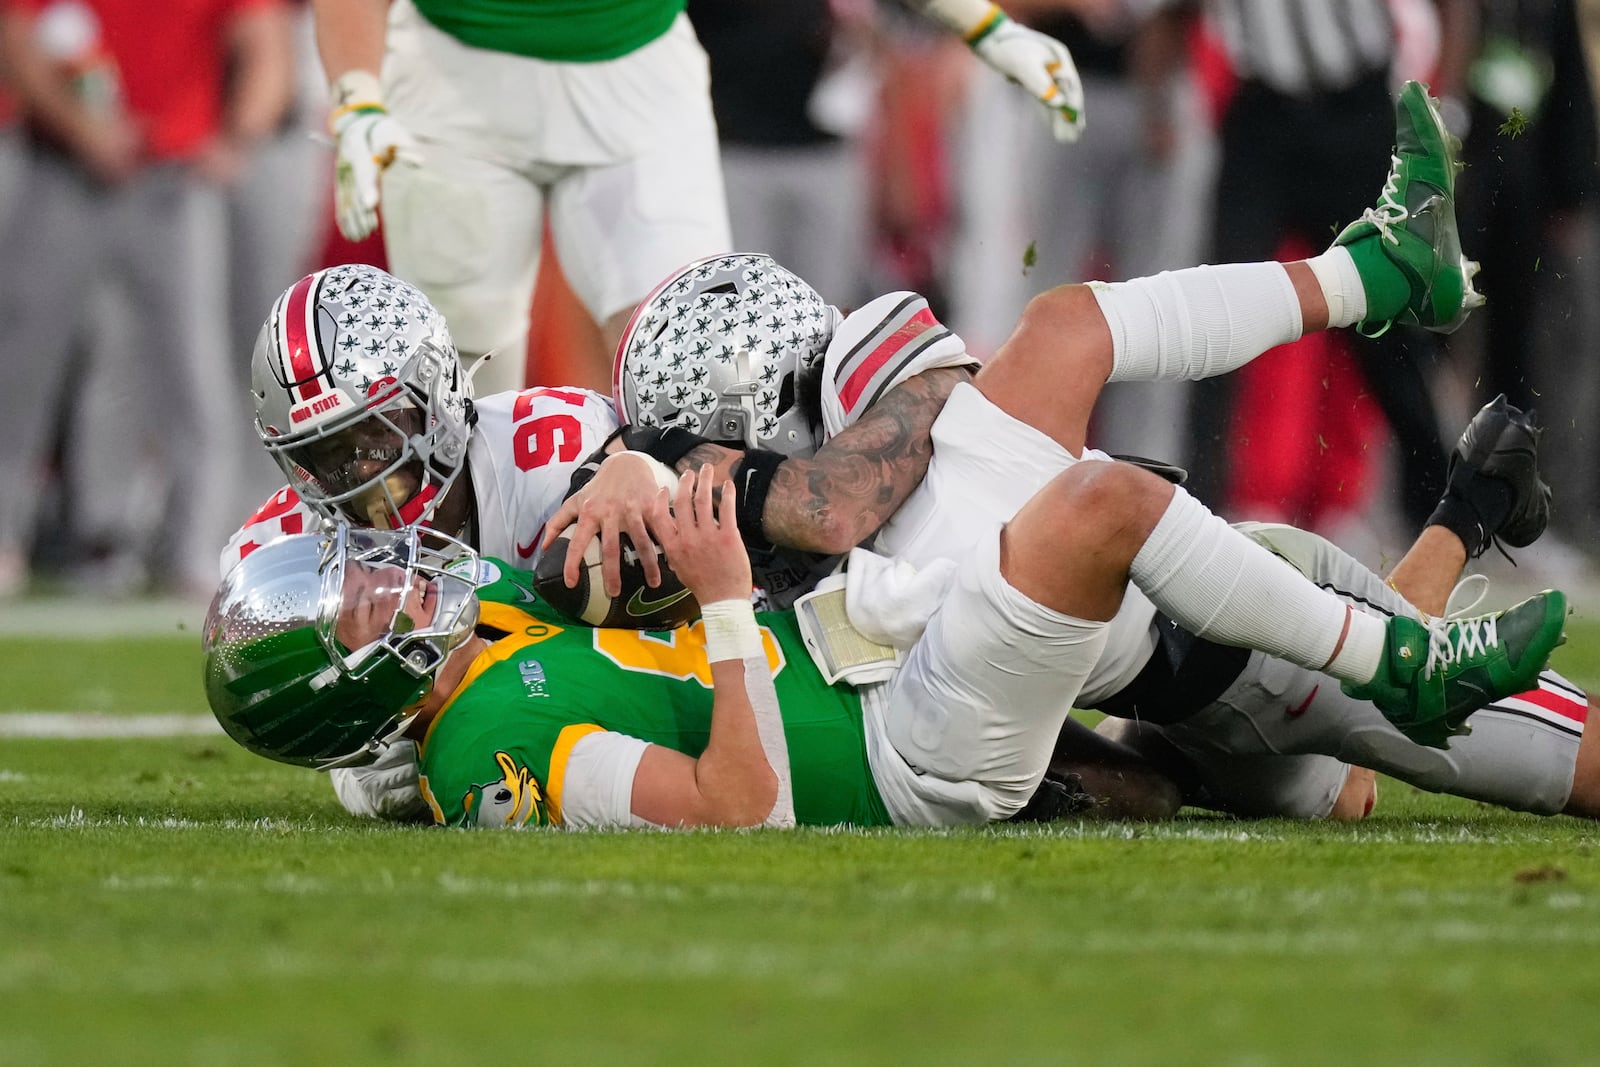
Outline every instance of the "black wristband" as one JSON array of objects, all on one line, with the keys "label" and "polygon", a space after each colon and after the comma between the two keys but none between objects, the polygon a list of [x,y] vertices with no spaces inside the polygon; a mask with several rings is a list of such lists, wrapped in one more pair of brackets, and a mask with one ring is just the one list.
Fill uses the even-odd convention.
[{"label": "black wristband", "polygon": [[604,444],[585,458],[581,465],[575,469],[569,480],[569,486],[563,499],[569,498],[578,492],[594,479],[606,454]]},{"label": "black wristband", "polygon": [[604,442],[587,456],[569,479],[569,485],[564,499],[569,498],[586,486],[594,478],[607,455],[610,444],[623,435],[625,428],[619,428],[611,433]]},{"label": "black wristband", "polygon": [[776,471],[786,458],[783,454],[761,449],[749,449],[744,452],[744,457],[734,468],[733,477],[737,498],[736,514],[742,539],[749,550],[756,553],[772,553],[776,548],[765,536],[763,526],[764,508]]},{"label": "black wristband", "polygon": [[709,439],[676,426],[658,427],[643,427],[628,425],[618,431],[624,447],[631,451],[643,452],[671,468],[684,456],[700,445],[713,443]]}]

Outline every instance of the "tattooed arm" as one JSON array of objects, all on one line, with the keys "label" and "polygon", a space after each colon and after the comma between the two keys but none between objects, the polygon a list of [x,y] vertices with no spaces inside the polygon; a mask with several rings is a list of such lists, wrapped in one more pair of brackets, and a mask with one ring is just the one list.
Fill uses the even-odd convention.
[{"label": "tattooed arm", "polygon": [[902,504],[927,471],[932,452],[929,430],[956,384],[972,378],[967,368],[942,368],[923,372],[894,388],[858,420],[822,446],[811,459],[786,459],[777,469],[762,514],[763,532],[772,543],[827,555],[846,552],[875,533]]},{"label": "tattooed arm", "polygon": [[[772,544],[824,555],[842,554],[872,535],[901,505],[926,472],[931,456],[930,428],[956,384],[971,379],[970,368],[952,367],[927,370],[896,386],[862,416],[806,459],[767,456],[776,463],[761,511],[761,531]],[[570,497],[546,526],[547,545],[573,522],[579,523],[568,568],[575,583],[582,548],[598,533],[604,544],[606,530],[639,531],[633,512],[648,506],[655,489],[634,493],[624,483],[635,465],[604,464],[591,483]],[[718,483],[730,479],[743,486],[739,471],[751,452],[703,441],[672,460],[678,471],[696,470],[709,463]],[[655,585],[650,552],[643,553],[647,578]],[[625,446],[617,439],[609,447],[618,451]]]}]

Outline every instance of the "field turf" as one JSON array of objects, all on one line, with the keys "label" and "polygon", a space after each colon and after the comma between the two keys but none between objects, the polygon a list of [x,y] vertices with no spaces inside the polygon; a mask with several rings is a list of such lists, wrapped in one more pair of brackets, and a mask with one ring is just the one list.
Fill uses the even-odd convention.
[{"label": "field turf", "polygon": [[[940,833],[477,834],[375,826],[343,816],[321,777],[247,756],[222,737],[59,740],[0,736],[0,1064],[818,1064],[1539,1064],[1595,1062],[1600,1019],[1589,1002],[1600,981],[1600,856],[1589,824],[1512,814],[1383,782],[1377,814],[1359,826],[1232,821],[1196,812],[1164,825],[1081,823]],[[1,712],[134,713],[202,712],[193,633],[74,642],[0,637]],[[1555,665],[1585,683],[1600,683],[1600,624],[1576,624]]]}]

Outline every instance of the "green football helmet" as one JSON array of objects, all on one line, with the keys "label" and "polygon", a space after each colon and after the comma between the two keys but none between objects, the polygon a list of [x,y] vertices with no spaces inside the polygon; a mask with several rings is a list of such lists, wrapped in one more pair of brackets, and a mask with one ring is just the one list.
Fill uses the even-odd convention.
[{"label": "green football helmet", "polygon": [[[209,704],[226,733],[247,749],[277,761],[323,769],[369,763],[386,745],[402,736],[416,716],[412,706],[430,690],[434,674],[451,650],[470,634],[477,619],[477,556],[468,546],[435,531],[414,527],[393,531],[359,530],[340,524],[322,532],[285,537],[253,551],[226,577],[212,602],[203,631],[204,681]],[[349,649],[338,637],[362,611],[374,636]],[[417,598],[408,613],[407,590]]]}]

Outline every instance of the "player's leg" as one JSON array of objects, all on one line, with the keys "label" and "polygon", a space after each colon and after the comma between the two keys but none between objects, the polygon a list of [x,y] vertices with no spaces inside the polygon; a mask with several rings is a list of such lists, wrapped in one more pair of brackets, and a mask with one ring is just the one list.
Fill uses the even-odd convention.
[{"label": "player's leg", "polygon": [[98,264],[104,260],[111,198],[79,169],[49,153],[34,153],[28,162],[19,196],[26,209],[13,211],[4,229],[7,252],[0,260],[0,322],[6,323],[7,365],[14,384],[0,393],[0,536],[0,595],[19,590],[26,580],[28,555],[40,496],[39,473],[57,425],[56,419],[64,389],[74,368],[73,346],[86,340],[79,326],[87,313]]},{"label": "player's leg", "polygon": [[[1530,600],[1489,627],[1486,620],[1453,621],[1443,635],[1454,649],[1486,628],[1498,635],[1436,670],[1428,630],[1409,618],[1387,621],[1355,612],[1233,529],[1180,489],[1129,464],[1077,463],[1062,443],[1006,414],[973,386],[958,386],[933,428],[934,456],[925,479],[881,533],[876,548],[919,565],[931,558],[958,558],[970,542],[967,529],[978,519],[1016,515],[1025,506],[1047,515],[1057,538],[1040,541],[1038,561],[1031,561],[1022,591],[1046,604],[1058,592],[1064,611],[1081,618],[1110,618],[1120,600],[1120,586],[1130,578],[1179,626],[1218,643],[1260,649],[1361,687],[1364,699],[1378,699],[1406,729],[1419,729],[1436,743],[1486,697],[1464,682],[1468,673],[1490,672],[1489,687],[1502,694],[1527,687],[1560,637],[1565,605],[1559,594]],[[1087,546],[1080,560],[1064,549],[1060,539],[1069,530]]]},{"label": "player's leg", "polygon": [[482,396],[524,387],[531,296],[538,267],[542,221],[542,192],[524,175],[492,162],[434,148],[420,167],[391,167],[385,172],[383,191],[385,245],[391,272],[421,289],[444,316],[464,362],[470,367],[492,353],[492,358],[474,373],[474,391]]},{"label": "player's leg", "polygon": [[[1263,263],[1191,268],[1127,282],[1055,289],[1031,301],[1017,329],[976,379],[995,405],[1048,434],[1074,453],[1081,451],[1090,412],[1105,381],[1200,379],[1228,372],[1307,331],[1360,324],[1383,330],[1392,321],[1414,322],[1441,331],[1453,330],[1481,300],[1470,284],[1477,267],[1461,255],[1454,213],[1455,144],[1422,87],[1410,82],[1396,104],[1397,144],[1393,167],[1376,206],[1340,234],[1334,247],[1314,259],[1290,264]],[[1056,389],[1040,390],[1040,381],[1056,383]]]},{"label": "player's leg", "polygon": [[[1592,731],[1585,729],[1580,740],[1576,756],[1572,786],[1563,812],[1570,815],[1600,820],[1600,729]],[[1589,696],[1582,711],[1584,726],[1592,719],[1600,721],[1595,698]]]},{"label": "player's leg", "polygon": [[[513,54],[469,47],[432,26],[409,5],[397,5],[388,32],[383,84],[389,109],[420,141],[419,165],[387,167],[381,180],[385,246],[391,273],[420,287],[445,317],[462,358],[470,364],[493,352],[493,357],[474,376],[478,396],[523,387],[530,305],[542,238],[543,202],[531,169],[540,161],[544,138],[561,105],[549,64]],[[526,106],[506,106],[507,101],[524,101]]]},{"label": "player's leg", "polygon": [[[1581,691],[1552,671],[1545,671],[1527,691],[1499,698],[1472,716],[1472,733],[1451,738],[1448,748],[1423,747],[1408,740],[1366,701],[1356,700],[1328,682],[1326,676],[1255,655],[1239,678],[1211,707],[1171,727],[1165,735],[1185,751],[1230,754],[1324,754],[1385,773],[1421,788],[1543,814],[1569,810],[1581,815],[1600,793],[1592,791],[1600,761],[1588,745],[1580,752],[1589,701]],[[1246,524],[1252,536],[1343,600],[1371,613],[1399,615],[1415,611],[1393,587],[1323,538],[1291,527],[1269,524]]]},{"label": "player's leg", "polygon": [[1366,817],[1375,801],[1376,788],[1373,774],[1326,755],[1283,755],[1255,750],[1237,751],[1207,731],[1186,728],[1183,724],[1163,724],[1107,717],[1095,729],[1099,735],[1132,750],[1179,785],[1184,804],[1246,818],[1269,818],[1349,820]]},{"label": "player's leg", "polygon": [[[1104,649],[1106,623],[1077,617],[1028,597],[1018,586],[1019,566],[1014,552],[1006,552],[1000,528],[992,524],[960,562],[953,580],[887,691],[879,720],[876,704],[869,704],[867,727],[875,775],[896,822],[929,825],[1008,819],[1021,811],[1037,791],[1051,761],[1055,743],[1081,685]],[[873,738],[880,738],[893,751],[882,755]]]},{"label": "player's leg", "polygon": [[613,355],[634,307],[670,274],[687,263],[732,249],[715,122],[710,103],[705,56],[683,19],[672,31],[635,53],[592,69],[563,71],[569,83],[593,94],[610,94],[605,104],[592,109],[608,121],[633,121],[642,110],[650,122],[648,136],[629,135],[626,149],[607,161],[575,169],[551,191],[550,222],[556,252],[571,288],[603,331],[603,365],[594,369],[602,381],[610,382]]}]

